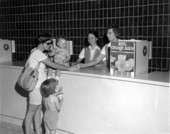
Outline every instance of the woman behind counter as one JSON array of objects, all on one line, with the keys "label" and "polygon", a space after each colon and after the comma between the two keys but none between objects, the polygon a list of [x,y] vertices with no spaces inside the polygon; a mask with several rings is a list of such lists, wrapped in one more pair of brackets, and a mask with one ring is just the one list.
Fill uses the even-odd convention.
[{"label": "woman behind counter", "polygon": [[80,68],[84,68],[96,65],[101,62],[104,58],[107,58],[107,54],[106,50],[107,50],[106,48],[111,46],[111,42],[117,42],[119,37],[119,32],[120,34],[119,29],[119,27],[115,24],[116,25],[109,26],[107,29],[107,37],[109,41],[109,43],[105,45],[102,49],[100,53],[96,58],[89,62],[84,64],[78,64],[77,67]]},{"label": "woman behind counter", "polygon": [[82,62],[83,58],[84,60],[84,62],[87,63],[90,61],[91,61],[97,57],[99,56],[101,50],[100,46],[101,47],[99,40],[99,37],[97,32],[95,31],[89,31],[88,36],[88,43],[84,45],[86,46],[81,50],[81,51],[79,55],[79,57],[75,63],[72,64],[74,65]]}]

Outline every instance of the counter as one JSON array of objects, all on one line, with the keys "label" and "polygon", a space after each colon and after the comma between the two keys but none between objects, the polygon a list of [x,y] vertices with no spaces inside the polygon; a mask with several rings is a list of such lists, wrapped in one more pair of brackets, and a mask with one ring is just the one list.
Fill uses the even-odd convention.
[{"label": "counter", "polygon": [[[154,72],[149,74],[145,74],[132,78],[120,76],[110,76],[108,69],[102,66],[95,66],[97,67],[88,68],[73,72],[69,71],[62,71],[60,82],[64,89],[64,102],[60,113],[59,122],[59,132],[63,134],[67,134],[71,133],[78,134],[127,134],[166,134],[170,133],[170,119],[169,121],[170,113],[170,94],[169,73],[165,72]],[[24,64],[23,62],[7,62],[5,63],[0,63],[0,93],[1,97],[0,104],[0,120],[16,124],[21,125],[26,112],[26,99],[27,93],[21,91],[15,84]]]},{"label": "counter", "polygon": [[[106,65],[98,65],[94,67],[85,68],[78,71],[70,72],[72,71],[62,71],[63,74],[71,74],[89,77],[96,77],[110,79],[124,80],[134,82],[138,82],[152,84],[156,84],[164,86],[170,86],[170,72],[153,72],[148,74],[138,75],[134,77],[129,77],[117,75],[110,75],[110,74],[109,70],[104,66]],[[11,62],[6,62],[0,63],[0,67],[6,68],[11,68],[22,69],[25,63],[26,62],[20,61],[15,61]]]}]

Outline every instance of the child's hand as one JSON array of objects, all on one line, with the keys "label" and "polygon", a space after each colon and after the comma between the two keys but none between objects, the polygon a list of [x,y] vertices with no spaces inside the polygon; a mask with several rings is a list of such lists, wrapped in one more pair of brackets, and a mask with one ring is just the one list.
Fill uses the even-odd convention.
[{"label": "child's hand", "polygon": [[63,92],[63,87],[59,87],[58,92],[64,93]]},{"label": "child's hand", "polygon": [[61,94],[58,94],[58,98],[60,103],[62,104],[63,100],[63,87],[60,87],[58,90],[58,92]]},{"label": "child's hand", "polygon": [[67,62],[67,59],[62,59],[62,62],[65,63]]},{"label": "child's hand", "polygon": [[56,87],[55,91],[55,95],[63,94],[63,87]]},{"label": "child's hand", "polygon": [[56,53],[58,53],[62,51],[57,47],[54,49]]},{"label": "child's hand", "polygon": [[54,50],[50,50],[52,51],[47,54],[50,56],[54,56],[55,55],[55,51]]},{"label": "child's hand", "polygon": [[58,96],[59,102],[62,103],[63,101],[63,95],[61,94],[59,95]]}]

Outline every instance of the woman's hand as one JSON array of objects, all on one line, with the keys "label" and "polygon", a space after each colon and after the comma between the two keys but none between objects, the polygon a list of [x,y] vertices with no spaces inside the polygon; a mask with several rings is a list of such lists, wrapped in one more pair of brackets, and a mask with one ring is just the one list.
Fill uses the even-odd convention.
[{"label": "woman's hand", "polygon": [[80,63],[76,65],[75,65],[78,69],[79,67],[79,69],[84,67],[84,64]]},{"label": "woman's hand", "polygon": [[72,66],[71,68],[70,66],[68,70],[71,71],[75,71],[80,69],[76,66]]}]

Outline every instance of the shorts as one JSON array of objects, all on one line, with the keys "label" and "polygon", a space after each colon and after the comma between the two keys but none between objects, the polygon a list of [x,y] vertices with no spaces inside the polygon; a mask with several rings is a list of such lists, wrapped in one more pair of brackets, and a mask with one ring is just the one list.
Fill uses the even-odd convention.
[{"label": "shorts", "polygon": [[46,111],[44,115],[44,122],[46,126],[47,124],[47,126],[50,131],[55,130],[57,129],[58,125],[58,115],[59,115],[58,111]]},{"label": "shorts", "polygon": [[29,104],[40,105],[41,105],[42,101],[42,96],[40,92],[40,88],[33,88],[35,89],[31,92],[29,92]]}]

